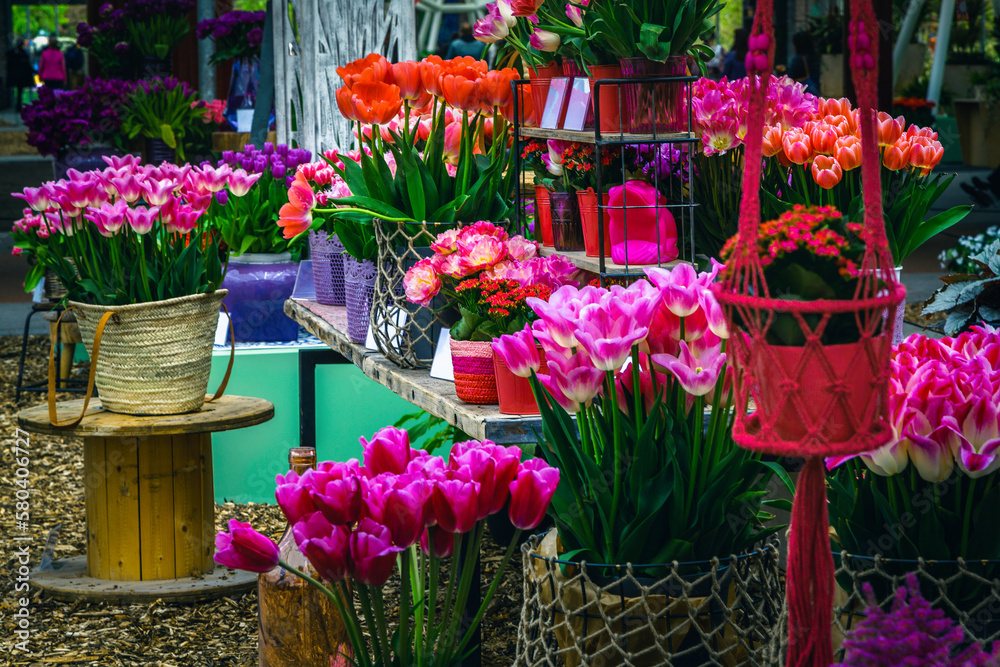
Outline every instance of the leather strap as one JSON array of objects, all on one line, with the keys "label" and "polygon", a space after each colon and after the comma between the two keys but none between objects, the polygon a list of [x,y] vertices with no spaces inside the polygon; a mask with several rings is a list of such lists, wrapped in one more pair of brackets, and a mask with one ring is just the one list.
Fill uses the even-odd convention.
[{"label": "leather strap", "polygon": [[[53,336],[50,350],[48,386],[48,408],[50,423],[59,428],[71,428],[80,423],[85,415],[92,397],[94,387],[98,355],[105,327],[109,319],[115,314],[111,311],[107,311],[100,319],[96,329],[92,350],[92,356],[83,408],[79,416],[74,419],[60,423],[57,418],[56,403],[56,378],[57,370],[55,366],[57,336]],[[61,324],[62,317],[75,308],[71,306],[62,312],[56,322],[56,332]]]},{"label": "leather strap", "polygon": [[233,323],[226,306],[223,302],[222,307],[226,314],[229,321],[231,348],[231,353],[226,372],[222,381],[219,387],[215,393],[211,398],[206,400],[206,402],[214,401],[222,396],[228,384],[233,366],[235,355],[235,339]]}]

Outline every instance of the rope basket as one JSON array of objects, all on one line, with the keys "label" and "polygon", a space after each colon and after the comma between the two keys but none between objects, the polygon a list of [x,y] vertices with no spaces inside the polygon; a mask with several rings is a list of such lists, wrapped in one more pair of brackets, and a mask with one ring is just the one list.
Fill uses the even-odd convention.
[{"label": "rope basket", "polygon": [[374,301],[372,307],[372,329],[377,349],[392,363],[405,368],[428,368],[432,361],[439,336],[442,328],[450,328],[458,319],[457,314],[437,296],[428,308],[411,303],[404,294],[403,281],[407,270],[420,260],[431,255],[430,244],[439,233],[461,226],[461,223],[432,223],[408,224],[389,222],[374,218],[373,223],[378,250],[377,275]]},{"label": "rope basket", "polygon": [[771,544],[750,553],[710,561],[642,566],[605,566],[558,560],[556,530],[544,536],[534,536],[522,547],[524,568],[524,603],[518,637],[515,667],[651,667],[658,664],[670,667],[764,665],[780,613],[783,595],[776,547]]},{"label": "rope basket", "polygon": [[93,343],[98,322],[106,312],[114,313],[105,327],[96,366],[95,382],[104,408],[116,413],[163,415],[186,413],[200,409],[205,401],[211,365],[212,350],[221,304],[228,291],[221,289],[209,294],[200,294],[153,302],[118,306],[95,305],[72,302],[85,346],[93,359]]},{"label": "rope basket", "polygon": [[497,384],[493,360],[493,353],[491,343],[482,341],[461,341],[449,339],[454,372],[455,388],[458,398],[464,402],[474,404],[498,404]]},{"label": "rope basket", "polygon": [[312,259],[312,265],[316,298],[319,303],[325,305],[342,306],[346,304],[344,281],[344,248],[336,234],[328,236],[326,232],[309,231],[309,238],[310,255]]},{"label": "rope basket", "polygon": [[[880,608],[891,609],[896,590],[906,585],[906,575],[911,572],[916,575],[921,595],[936,609],[940,610],[964,628],[966,641],[982,643],[986,647],[1000,638],[1000,560],[954,560],[896,559],[854,555],[843,552],[833,554],[836,562],[833,619],[833,643],[836,659],[843,659],[841,646],[846,633],[866,617],[867,602],[863,590],[864,584],[870,584]],[[788,623],[783,622],[773,641],[773,654],[786,655],[788,643]],[[783,619],[787,619],[787,609],[783,609]]]},{"label": "rope basket", "polygon": [[44,298],[46,303],[57,303],[67,296],[67,290],[56,274],[47,268],[44,275],[44,286],[43,290]]}]

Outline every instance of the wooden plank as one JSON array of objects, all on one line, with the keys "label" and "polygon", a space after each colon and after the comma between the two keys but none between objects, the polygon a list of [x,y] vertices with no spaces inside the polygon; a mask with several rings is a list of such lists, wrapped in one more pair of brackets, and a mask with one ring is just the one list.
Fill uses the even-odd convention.
[{"label": "wooden plank", "polygon": [[132,581],[141,579],[137,438],[109,438],[105,440],[108,473],[107,481],[108,547],[109,579]]},{"label": "wooden plank", "polygon": [[107,475],[105,443],[104,438],[84,438],[84,478],[87,538],[87,556],[88,572],[91,577],[106,579],[110,578],[110,565],[108,557]]},{"label": "wooden plank", "polygon": [[[600,257],[587,257],[585,251],[558,251],[550,247],[539,247],[539,254],[544,257],[555,255],[565,256],[575,267],[595,273],[601,273]],[[650,265],[628,265],[613,263],[609,258],[605,258],[604,274],[610,276],[645,276],[644,269],[654,266],[660,266],[664,268],[671,269],[682,263],[690,263],[683,260],[676,260]]]},{"label": "wooden plank", "polygon": [[175,557],[173,519],[173,462],[171,436],[155,436],[139,440],[138,457],[139,516],[141,549],[141,576],[143,580],[175,578]]},{"label": "wooden plank", "polygon": [[200,574],[203,562],[201,554],[204,547],[202,543],[203,497],[202,482],[203,466],[201,458],[201,435],[172,435],[173,469],[173,495],[174,501],[173,524],[175,547],[175,577],[196,576]]},{"label": "wooden plank", "polygon": [[[35,433],[64,436],[101,437],[129,437],[226,431],[248,427],[268,421],[273,418],[274,408],[271,402],[258,398],[224,395],[220,399],[206,404],[197,412],[175,415],[129,415],[113,413],[103,409],[99,400],[92,400],[87,415],[80,424],[72,428],[57,428],[51,424],[46,403],[17,413],[18,425],[24,430]],[[58,420],[79,416],[83,406],[82,399],[57,404]]]},{"label": "wooden plank", "polygon": [[452,382],[431,378],[427,369],[403,369],[388,361],[383,355],[353,343],[339,326],[342,319],[343,307],[322,306],[313,301],[298,301],[289,299],[285,304],[285,313],[357,366],[370,378],[417,406],[459,428],[474,439],[490,439],[503,444],[535,442],[534,429],[542,430],[539,417],[524,417],[501,415],[497,407],[467,404],[458,399]]},{"label": "wooden plank", "polygon": [[212,437],[210,433],[202,433],[201,438],[202,486],[202,528],[201,532],[202,554],[201,572],[206,574],[213,571],[215,564],[213,559],[214,551],[214,542],[216,533],[215,524],[215,507],[212,450]]},{"label": "wooden plank", "polygon": [[[609,143],[614,142],[649,142],[653,141],[678,143],[695,141],[700,138],[691,132],[677,132],[672,133],[648,134],[618,133],[602,133],[601,141]],[[554,139],[575,142],[592,144],[596,143],[596,134],[593,129],[581,131],[556,129],[546,129],[534,127],[522,127],[520,131],[521,136],[526,137],[546,139]]]}]

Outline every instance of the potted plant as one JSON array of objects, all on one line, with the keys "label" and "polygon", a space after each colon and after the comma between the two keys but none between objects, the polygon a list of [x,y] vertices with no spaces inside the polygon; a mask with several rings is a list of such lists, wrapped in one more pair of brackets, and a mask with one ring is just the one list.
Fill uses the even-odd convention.
[{"label": "potted plant", "polygon": [[99,23],[91,24],[81,22],[77,24],[77,45],[87,51],[93,59],[100,64],[102,75],[106,77],[122,77],[133,79],[135,72],[126,24],[126,9],[116,9],[109,3],[105,3],[98,10]]},{"label": "potted plant", "polygon": [[[363,466],[357,461],[320,463],[316,470],[277,476],[277,501],[290,522],[297,546],[318,574],[315,578],[280,560],[277,545],[245,523],[230,521],[230,532],[218,534],[215,561],[223,566],[265,573],[278,566],[312,583],[337,606],[347,626],[352,652],[345,658],[362,667],[397,665],[457,667],[472,648],[471,641],[501,581],[522,530],[530,530],[540,523],[559,480],[559,472],[538,459],[521,462],[521,450],[472,440],[454,445],[448,460],[411,449],[406,431],[386,426],[369,441],[364,438]],[[463,615],[474,582],[473,576],[488,516],[502,512],[506,506],[516,531],[473,618]],[[385,603],[384,588],[396,569],[400,575],[398,615],[394,621]],[[451,568],[446,584],[439,572],[443,567]]]},{"label": "potted plant", "polygon": [[837,603],[837,618],[841,625],[864,599],[863,588],[871,589],[879,605],[886,605],[904,578],[916,573],[921,591],[947,616],[957,621],[972,639],[981,641],[995,636],[998,627],[987,610],[1000,602],[997,585],[1000,578],[1000,542],[991,527],[1000,493],[995,484],[1000,462],[995,448],[1000,443],[997,390],[992,379],[996,374],[990,351],[1000,343],[1000,335],[990,328],[976,327],[956,337],[937,340],[920,335],[910,336],[892,351],[889,397],[892,437],[882,448],[856,456],[827,459],[831,526],[837,531],[832,545],[839,564],[837,582],[846,594]]},{"label": "potted plant", "polygon": [[125,15],[125,30],[128,35],[130,48],[143,56],[143,64],[142,77],[168,77],[171,73],[170,55],[174,48],[190,31],[188,16],[195,7],[193,0],[130,0],[124,5]]},{"label": "potted plant", "polygon": [[301,239],[285,240],[277,223],[281,206],[288,202],[290,189],[298,166],[309,163],[310,151],[265,143],[261,151],[251,146],[238,153],[226,152],[216,166],[221,169],[228,168],[243,176],[250,187],[242,196],[230,199],[224,191],[213,198],[206,212],[212,228],[218,231],[229,252],[229,265],[223,287],[229,291],[226,301],[236,337],[239,342],[290,341],[297,339],[298,325],[283,313],[283,303],[291,296],[298,271],[298,262],[302,247]]},{"label": "potted plant", "polygon": [[186,139],[188,133],[202,123],[205,115],[205,109],[197,105],[197,93],[190,88],[186,82],[181,82],[172,77],[156,78],[139,81],[125,105],[122,124],[123,135],[129,140],[141,137],[145,138],[147,163],[156,164],[185,159],[185,149],[190,145]]},{"label": "potted plant", "polygon": [[1000,294],[997,287],[997,279],[1000,274],[1000,240],[994,240],[979,252],[970,256],[967,261],[970,266],[964,272],[940,277],[946,285],[937,291],[923,308],[923,315],[945,312],[948,314],[943,327],[946,335],[954,335],[972,326],[979,325],[993,326],[1000,323]]},{"label": "potted plant", "polygon": [[27,143],[38,150],[41,155],[52,155],[54,175],[57,180],[64,178],[69,168],[85,171],[104,167],[102,156],[116,153],[113,147],[123,122],[124,106],[132,93],[134,84],[125,81],[88,78],[80,89],[72,91],[55,91],[47,86],[38,90],[38,99],[23,110],[22,119],[28,129]]},{"label": "potted plant", "polygon": [[226,102],[226,118],[233,129],[239,129],[239,110],[254,110],[259,76],[261,48],[266,11],[232,10],[214,19],[206,19],[198,23],[196,30],[199,39],[211,39],[216,45],[211,61],[214,65],[229,60],[233,60],[229,91]]},{"label": "potted plant", "polygon": [[[165,163],[159,167],[140,167],[138,157],[109,158],[105,171],[73,172],[68,180],[47,183],[19,194],[32,209],[44,215],[49,234],[61,234],[59,243],[35,248],[39,264],[55,273],[68,292],[68,303],[72,305],[95,370],[94,376],[104,409],[129,414],[174,414],[198,410],[204,404],[219,308],[227,291],[220,289],[225,273],[227,251],[220,248],[218,233],[209,226],[203,210],[218,190],[234,198],[247,188],[246,175],[204,166],[196,170]],[[95,341],[98,330],[103,333],[99,349]]]},{"label": "potted plant", "polygon": [[[562,287],[546,301],[528,300],[540,319],[532,325],[533,336],[545,352],[549,373],[540,375],[529,342],[513,335],[500,338],[508,347],[496,349],[511,368],[530,376],[543,423],[538,453],[560,470],[560,485],[551,503],[556,530],[543,539],[533,538],[524,548],[526,595],[518,663],[535,665],[560,659],[581,665],[622,664],[627,653],[632,664],[670,664],[707,659],[709,647],[737,664],[760,655],[781,604],[773,548],[761,546],[778,527],[769,525],[768,507],[788,504],[765,498],[772,474],[789,483],[782,468],[736,446],[732,438],[731,384],[726,380],[725,323],[709,288],[716,272],[699,274],[686,263],[671,271],[654,267],[646,270],[655,285],[641,279],[626,287]],[[750,578],[761,584],[751,591],[745,587]]]}]

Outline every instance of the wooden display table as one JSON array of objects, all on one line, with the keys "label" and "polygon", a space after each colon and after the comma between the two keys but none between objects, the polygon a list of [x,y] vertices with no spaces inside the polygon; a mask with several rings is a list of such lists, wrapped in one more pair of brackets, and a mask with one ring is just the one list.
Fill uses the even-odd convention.
[{"label": "wooden display table", "polygon": [[[107,412],[96,399],[78,426],[62,429],[51,425],[46,404],[21,411],[17,417],[19,428],[32,433],[83,437],[84,441],[84,477],[87,525],[86,569],[82,557],[66,560],[62,569],[32,574],[32,583],[58,596],[128,600],[161,598],[179,600],[201,599],[229,594],[254,586],[257,576],[250,573],[229,574],[223,567],[214,571],[215,515],[212,466],[211,433],[248,427],[273,419],[273,404],[262,399],[226,395],[193,413],[167,416],[133,416]],[[79,400],[57,404],[59,421],[78,416],[84,404]]]}]

